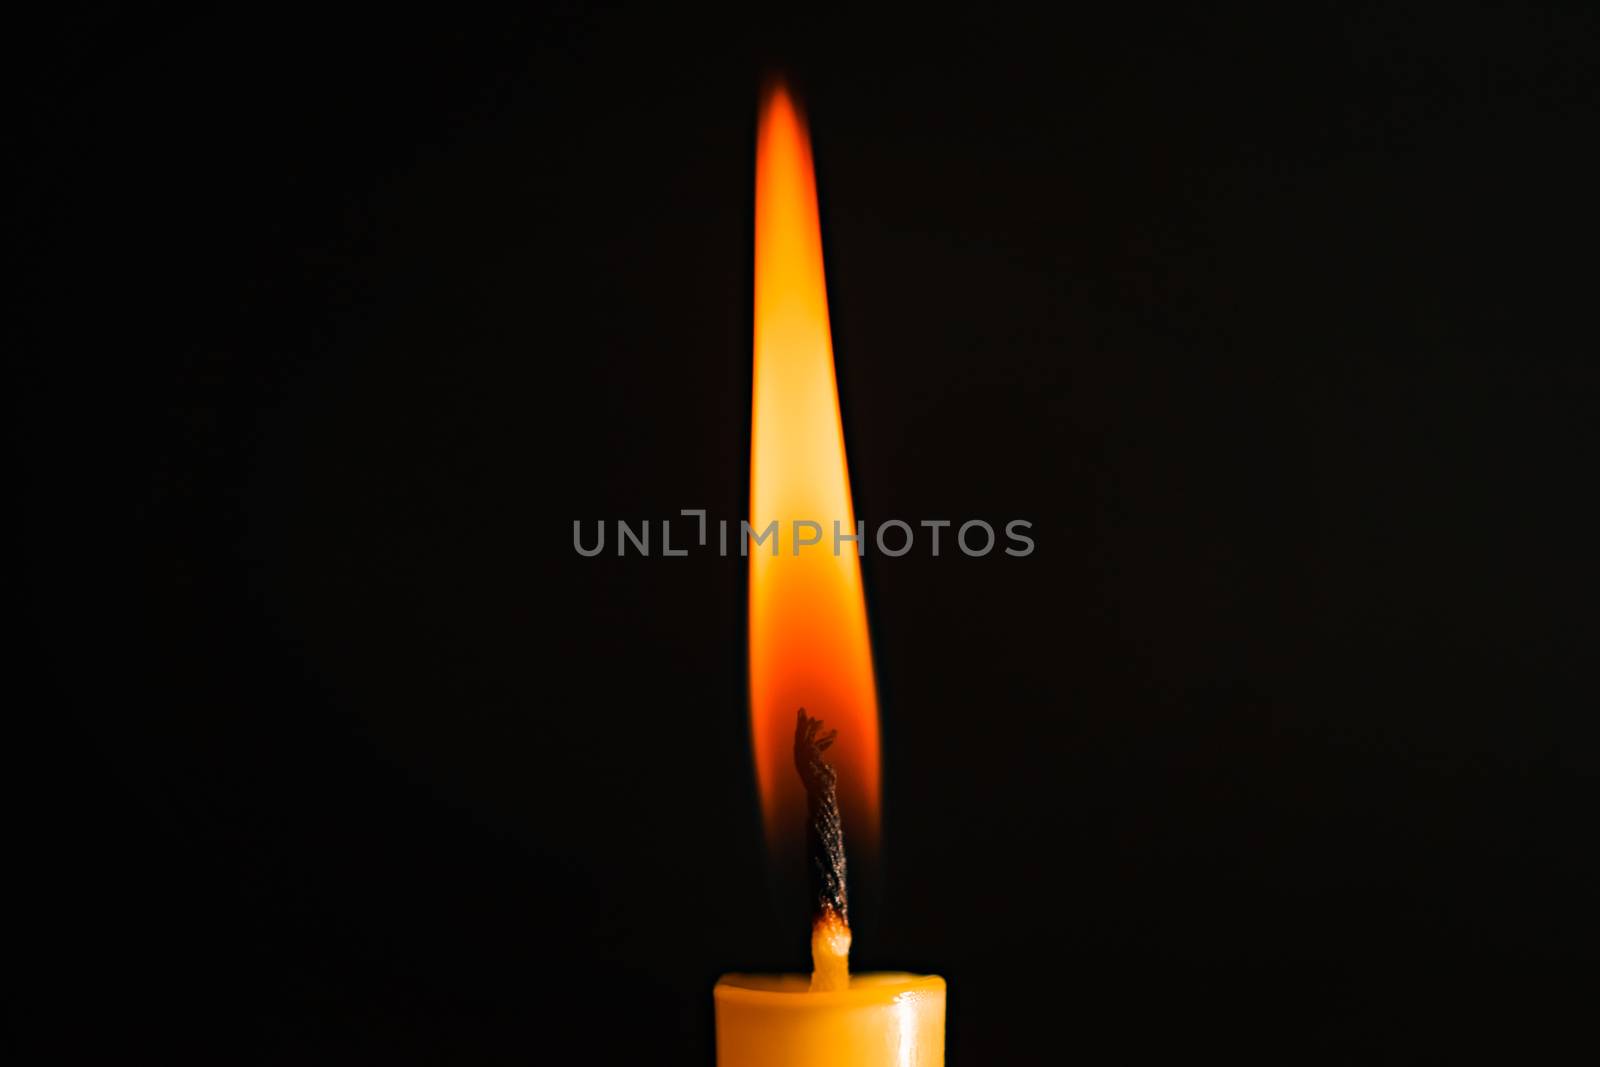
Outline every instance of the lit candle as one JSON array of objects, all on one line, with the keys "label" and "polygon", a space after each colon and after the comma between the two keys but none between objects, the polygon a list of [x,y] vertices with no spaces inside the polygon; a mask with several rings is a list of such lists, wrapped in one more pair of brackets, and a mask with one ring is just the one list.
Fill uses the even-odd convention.
[{"label": "lit candle", "polygon": [[[727,975],[714,988],[719,1067],[937,1067],[942,1064],[946,985],[938,976],[848,973],[850,938],[843,838],[875,846],[878,832],[879,757],[876,691],[861,574],[855,526],[833,363],[814,172],[805,123],[786,89],[775,85],[762,101],[757,154],[754,365],[752,424],[751,531],[774,540],[750,543],[749,640],[751,722],[758,780],[768,834],[776,842],[805,825],[814,904],[811,975]],[[829,720],[827,735],[805,706]]]}]

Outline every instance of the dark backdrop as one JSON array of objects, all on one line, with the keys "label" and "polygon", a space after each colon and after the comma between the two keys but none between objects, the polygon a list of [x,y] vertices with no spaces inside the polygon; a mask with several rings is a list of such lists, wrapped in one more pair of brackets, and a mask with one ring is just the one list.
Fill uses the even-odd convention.
[{"label": "dark backdrop", "polygon": [[710,1062],[710,985],[721,970],[804,966],[804,917],[774,905],[763,860],[743,705],[743,572],[733,559],[577,558],[572,520],[742,515],[747,475],[753,141],[757,85],[775,63],[789,69],[814,121],[834,329],[856,501],[863,518],[1033,520],[1034,557],[866,559],[885,730],[886,855],[856,928],[857,965],[937,970],[950,980],[952,1063],[1150,1062],[1219,1051],[1242,1062],[1369,1062],[1540,1040],[1580,1018],[1596,956],[1594,566],[1596,16],[1584,8],[1330,6],[1062,15],[1054,23],[796,8],[783,16],[516,12],[485,16],[92,6],[7,33],[10,284],[6,315],[18,641],[8,708],[19,962],[51,1043],[228,1062],[532,1063],[577,1038],[567,1062]]}]

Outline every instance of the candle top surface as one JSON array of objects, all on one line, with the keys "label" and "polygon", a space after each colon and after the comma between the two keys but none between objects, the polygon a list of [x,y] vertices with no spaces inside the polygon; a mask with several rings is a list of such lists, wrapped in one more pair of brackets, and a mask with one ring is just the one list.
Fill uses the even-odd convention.
[{"label": "candle top surface", "polygon": [[822,1002],[867,1004],[893,1002],[903,997],[945,993],[946,983],[942,977],[898,972],[851,974],[848,989],[814,992],[810,988],[811,976],[802,974],[728,974],[719,979],[713,992],[718,1000],[759,1000],[771,1004],[792,1003],[794,1007],[815,1006]]}]

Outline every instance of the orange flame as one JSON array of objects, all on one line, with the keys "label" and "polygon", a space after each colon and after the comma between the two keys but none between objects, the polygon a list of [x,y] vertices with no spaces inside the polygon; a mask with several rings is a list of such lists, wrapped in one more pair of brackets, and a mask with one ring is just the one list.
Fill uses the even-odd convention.
[{"label": "orange flame", "polygon": [[[877,839],[880,774],[878,708],[857,544],[844,541],[834,553],[834,521],[845,537],[856,533],[834,369],[812,153],[804,119],[787,89],[778,84],[767,91],[761,112],[757,156],[753,403],[750,523],[756,536],[777,520],[778,550],[749,541],[749,659],[752,732],[758,780],[769,841],[784,842],[804,826],[804,791],[792,761],[795,709],[804,707],[839,736],[829,755],[838,773],[840,805],[848,840],[870,845]],[[797,549],[795,522],[819,523],[821,543]],[[816,536],[815,529],[802,528],[805,540]]]}]

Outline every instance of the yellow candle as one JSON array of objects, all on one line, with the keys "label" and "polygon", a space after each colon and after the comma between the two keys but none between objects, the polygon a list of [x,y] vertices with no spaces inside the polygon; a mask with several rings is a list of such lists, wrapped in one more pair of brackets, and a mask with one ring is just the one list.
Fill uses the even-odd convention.
[{"label": "yellow candle", "polygon": [[808,975],[725,975],[714,989],[717,1060],[719,1067],[943,1067],[946,988],[943,978],[896,973],[852,975],[847,989],[812,993]]}]

